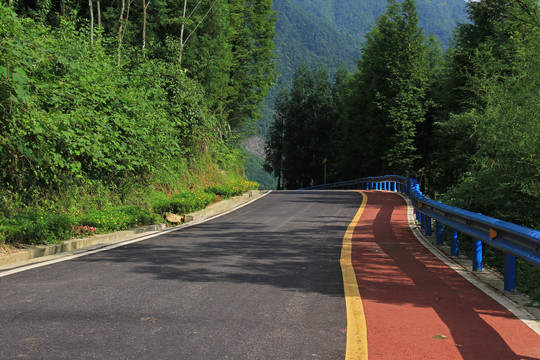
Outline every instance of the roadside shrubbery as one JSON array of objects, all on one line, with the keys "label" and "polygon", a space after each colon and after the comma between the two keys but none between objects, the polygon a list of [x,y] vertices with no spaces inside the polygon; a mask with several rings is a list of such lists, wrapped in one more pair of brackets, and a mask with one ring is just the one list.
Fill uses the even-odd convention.
[{"label": "roadside shrubbery", "polygon": [[154,213],[163,214],[167,212],[178,214],[185,214],[200,210],[216,201],[216,197],[212,194],[201,191],[185,191],[168,198],[163,198],[153,206]]},{"label": "roadside shrubbery", "polygon": [[153,200],[152,209],[148,210],[138,206],[107,207],[85,213],[64,214],[53,211],[41,211],[29,210],[8,218],[0,214],[0,244],[23,244],[27,245],[44,244],[58,242],[72,238],[89,236],[96,234],[117,231],[151,224],[162,220],[162,216],[167,212],[178,214],[186,214],[200,210],[211,204],[228,197],[240,195],[246,191],[259,188],[257,183],[241,180],[206,188],[205,191],[183,191],[170,197],[162,194]]},{"label": "roadside shrubbery", "polygon": [[257,183],[245,180],[233,181],[220,185],[207,187],[204,191],[185,191],[171,197],[164,197],[156,201],[153,207],[154,212],[158,214],[164,214],[167,212],[178,214],[185,214],[200,210],[213,203],[230,197],[240,195],[249,190],[258,189],[259,184]]},{"label": "roadside shrubbery", "polygon": [[204,190],[208,193],[214,194],[223,198],[227,198],[232,196],[236,196],[240,195],[249,190],[253,190],[258,189],[259,185],[258,183],[245,180],[238,181],[232,182],[226,184],[208,187]]}]

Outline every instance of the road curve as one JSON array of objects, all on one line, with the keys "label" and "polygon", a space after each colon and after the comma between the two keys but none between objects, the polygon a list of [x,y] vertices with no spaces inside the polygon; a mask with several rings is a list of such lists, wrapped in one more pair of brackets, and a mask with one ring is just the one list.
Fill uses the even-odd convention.
[{"label": "road curve", "polygon": [[540,359],[540,336],[505,308],[477,288],[437,258],[417,240],[409,228],[406,203],[399,194],[377,191],[366,191],[367,203],[361,217],[355,226],[352,242],[352,259],[366,320],[368,353],[369,359],[399,360],[454,359],[479,360],[535,360]]},{"label": "road curve", "polygon": [[237,211],[197,226],[169,233],[133,244],[63,262],[0,277],[0,359],[206,359],[343,359],[345,355],[346,323],[342,275],[339,262],[343,235],[362,202],[362,195],[351,192],[275,192]]}]

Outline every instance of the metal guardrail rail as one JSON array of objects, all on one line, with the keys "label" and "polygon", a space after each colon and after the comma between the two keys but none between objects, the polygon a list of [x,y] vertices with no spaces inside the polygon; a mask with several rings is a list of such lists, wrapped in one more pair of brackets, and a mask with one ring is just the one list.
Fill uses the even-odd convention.
[{"label": "metal guardrail rail", "polygon": [[432,236],[433,219],[435,221],[436,245],[443,245],[444,227],[450,228],[450,250],[452,256],[459,256],[459,245],[458,234],[461,233],[473,239],[472,249],[473,271],[482,271],[482,250],[484,244],[501,250],[504,254],[504,290],[515,293],[516,273],[516,258],[521,259],[540,269],[540,231],[535,230],[487,216],[444,204],[426,197],[420,190],[416,179],[393,175],[388,176],[370,177],[353,180],[315,186],[301,189],[306,190],[352,189],[393,191],[403,193],[409,197],[413,205],[416,218],[427,236]]}]

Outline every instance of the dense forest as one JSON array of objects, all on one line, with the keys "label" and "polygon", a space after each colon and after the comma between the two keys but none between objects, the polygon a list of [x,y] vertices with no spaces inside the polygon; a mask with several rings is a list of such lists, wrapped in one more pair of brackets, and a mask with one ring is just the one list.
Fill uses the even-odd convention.
[{"label": "dense forest", "polygon": [[171,1],[167,0],[118,1],[102,0],[76,1],[54,0],[9,0],[0,2],[0,178],[0,214],[7,216],[27,207],[68,209],[80,207],[84,200],[98,195],[119,203],[138,201],[151,189],[171,194],[181,189],[201,186],[230,176],[242,179],[244,160],[236,143],[259,119],[260,106],[268,90],[276,81],[274,54],[275,19],[271,0],[256,1],[228,0]]},{"label": "dense forest", "polygon": [[[276,27],[275,48],[277,71],[279,75],[278,83],[288,85],[292,82],[295,70],[299,63],[304,61],[313,66],[320,63],[325,65],[330,77],[333,78],[338,68],[344,64],[351,70],[355,68],[355,60],[361,56],[361,47],[370,28],[374,25],[377,18],[385,9],[386,1],[374,0],[273,0],[273,7],[277,18]],[[465,0],[417,0],[420,26],[429,34],[434,34],[441,43],[443,49],[447,48],[456,24],[466,21]],[[272,119],[273,102],[279,91],[276,87],[271,89],[263,110],[264,118],[258,122],[258,133],[265,137]]]},{"label": "dense forest", "polygon": [[[417,177],[425,193],[434,198],[459,207],[530,227],[540,228],[540,6],[536,0],[483,0],[466,3],[469,20],[457,27],[451,46],[444,53],[435,37],[425,35],[419,23],[415,0],[390,0],[385,10],[366,37],[356,71],[350,73],[346,67],[339,69],[332,84],[324,67],[302,63],[297,67],[291,87],[282,89],[275,101],[275,112],[266,147],[266,166],[278,179],[280,187],[290,189],[323,183],[324,168],[329,172],[327,182],[370,176],[393,174]],[[540,274],[537,270],[535,280],[522,285],[538,292]]]}]

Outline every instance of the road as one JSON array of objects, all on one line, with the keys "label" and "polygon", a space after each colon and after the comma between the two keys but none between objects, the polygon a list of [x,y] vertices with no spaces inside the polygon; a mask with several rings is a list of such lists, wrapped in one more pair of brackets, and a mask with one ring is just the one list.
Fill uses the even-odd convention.
[{"label": "road", "polygon": [[470,283],[421,244],[410,229],[405,200],[398,194],[380,191],[293,191],[275,192],[245,207],[213,220],[105,251],[4,276],[0,272],[0,359],[214,359],[344,360],[391,359],[540,360],[540,332],[527,325],[499,303]]},{"label": "road", "polygon": [[216,359],[343,359],[345,355],[346,321],[342,276],[339,263],[343,234],[362,202],[362,195],[350,192],[274,192],[244,208],[209,222],[111,250],[6,276],[0,278],[0,359]]},{"label": "road", "polygon": [[397,194],[379,191],[366,191],[367,205],[355,227],[352,243],[352,259],[365,315],[369,359],[394,360],[460,359],[469,360],[540,360],[540,336],[515,316],[511,312],[448,266],[419,242],[410,229],[405,200]]}]

